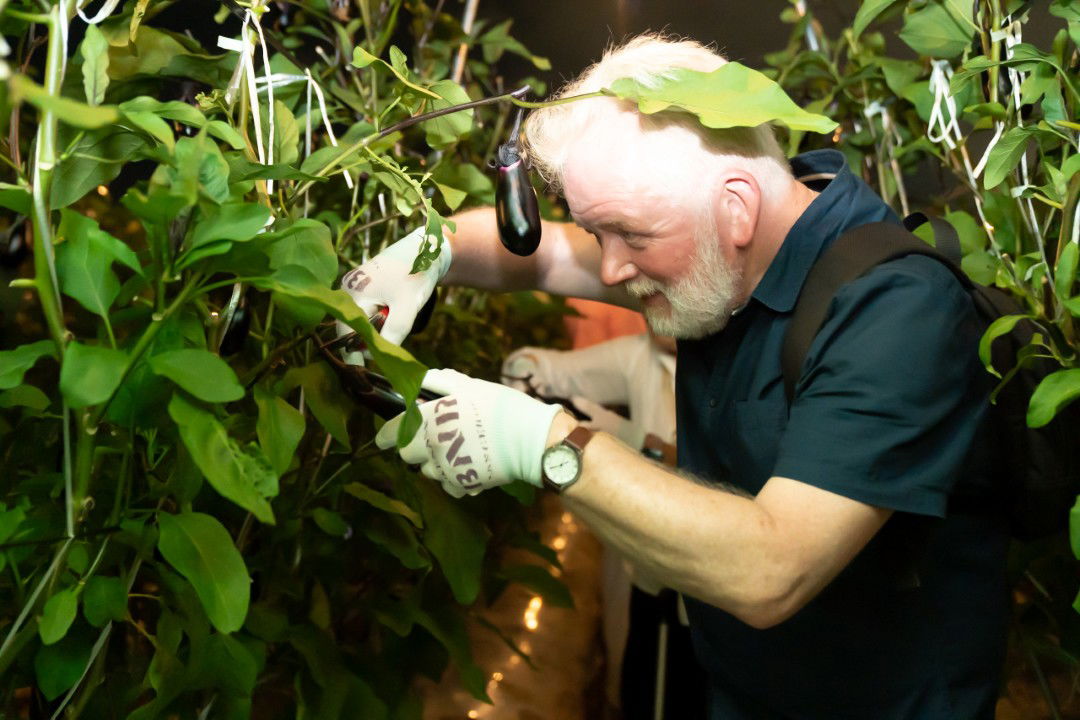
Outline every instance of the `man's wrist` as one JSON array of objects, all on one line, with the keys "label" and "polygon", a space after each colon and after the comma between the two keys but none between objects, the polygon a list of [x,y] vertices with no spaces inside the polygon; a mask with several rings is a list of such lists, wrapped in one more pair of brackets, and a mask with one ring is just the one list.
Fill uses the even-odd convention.
[{"label": "man's wrist", "polygon": [[545,449],[557,444],[566,438],[570,433],[574,429],[578,426],[578,422],[566,411],[560,410],[554,417],[549,428],[548,436],[545,445]]}]

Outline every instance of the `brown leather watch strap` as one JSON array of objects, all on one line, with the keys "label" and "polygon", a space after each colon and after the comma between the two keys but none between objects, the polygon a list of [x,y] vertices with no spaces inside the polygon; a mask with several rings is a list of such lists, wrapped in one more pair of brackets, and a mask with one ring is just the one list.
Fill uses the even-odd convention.
[{"label": "brown leather watch strap", "polygon": [[586,445],[593,437],[594,433],[591,429],[579,425],[565,437],[563,441],[577,449],[579,453],[583,453]]}]

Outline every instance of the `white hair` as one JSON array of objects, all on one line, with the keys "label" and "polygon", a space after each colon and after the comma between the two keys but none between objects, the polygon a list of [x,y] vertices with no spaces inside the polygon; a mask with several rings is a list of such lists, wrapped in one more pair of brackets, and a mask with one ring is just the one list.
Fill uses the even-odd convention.
[{"label": "white hair", "polygon": [[[525,139],[530,161],[544,179],[558,192],[564,187],[564,172],[574,144],[590,133],[603,133],[605,126],[621,114],[631,113],[637,116],[641,132],[641,148],[636,148],[647,158],[648,166],[643,171],[669,178],[676,175],[700,188],[720,166],[734,164],[752,173],[766,193],[791,180],[791,174],[785,156],[768,124],[750,128],[711,129],[703,127],[694,115],[682,112],[664,112],[648,115],[638,113],[634,103],[609,97],[598,97],[534,110],[525,121]],[[725,58],[698,42],[649,33],[634,38],[620,46],[609,48],[601,59],[556,93],[552,100],[599,91],[622,78],[631,78],[646,87],[654,87],[678,68],[710,73],[727,62]]]}]

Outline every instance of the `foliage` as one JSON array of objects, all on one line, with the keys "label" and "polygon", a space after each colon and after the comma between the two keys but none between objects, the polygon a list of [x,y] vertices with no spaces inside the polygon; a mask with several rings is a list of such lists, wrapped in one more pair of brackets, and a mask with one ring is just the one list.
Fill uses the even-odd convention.
[{"label": "foliage", "polygon": [[[479,23],[468,36],[452,16],[419,1],[255,3],[243,26],[225,7],[210,24],[227,49],[210,52],[185,34],[155,24],[172,2],[139,0],[123,4],[91,26],[74,14],[74,3],[1,2],[0,28],[10,44],[0,115],[11,122],[0,201],[7,215],[3,239],[31,231],[34,257],[4,265],[4,332],[0,363],[0,462],[6,480],[0,502],[0,714],[102,717],[420,717],[411,682],[419,673],[438,678],[452,659],[467,691],[484,700],[486,678],[471,658],[463,623],[474,604],[493,598],[510,578],[536,586],[544,581],[500,567],[498,548],[512,542],[551,557],[524,529],[531,489],[455,502],[370,444],[378,419],[348,396],[318,347],[334,338],[333,319],[347,323],[364,338],[381,372],[412,402],[425,368],[411,353],[384,342],[337,284],[342,272],[420,222],[439,237],[444,214],[490,200],[493,182],[481,168],[503,134],[507,107],[492,104],[390,132],[385,130],[416,114],[503,93],[496,67],[472,58],[454,81],[453,58],[462,42],[477,56],[509,51],[544,65],[506,32]],[[449,365],[490,377],[511,345],[553,341],[561,306],[534,298],[451,293],[410,348],[428,364]],[[390,58],[363,68],[350,66],[354,57]]]},{"label": "foliage", "polygon": [[[825,114],[841,123],[829,142],[791,132],[791,151],[831,145],[845,153],[852,169],[866,179],[904,215],[914,209],[909,199],[912,189],[922,193],[919,200],[954,226],[964,251],[963,268],[974,280],[1006,289],[1020,301],[1024,314],[1000,319],[987,330],[980,353],[991,373],[989,345],[1025,317],[1041,329],[1018,358],[1046,358],[1061,368],[1046,377],[1032,395],[1027,419],[1032,428],[1047,424],[1064,406],[1080,397],[1080,290],[1077,259],[1080,228],[1080,77],[1080,2],[1069,0],[1035,3],[1012,0],[980,0],[974,3],[951,0],[863,0],[851,26],[833,38],[795,1],[781,16],[794,26],[786,49],[768,56],[770,75],[807,108]],[[1014,564],[1019,596],[1033,598],[1036,609],[1018,626],[1023,634],[1035,615],[1039,631],[1026,634],[1026,645],[1045,649],[1059,642],[1076,657],[1080,657],[1077,616],[1058,592],[1075,593],[1077,569],[1062,562],[1053,540],[1017,551]],[[1025,25],[1035,12],[1059,27],[1049,47],[1041,48],[1023,40]],[[1074,546],[1080,548],[1080,505],[1071,526]],[[1047,643],[1049,626],[1055,639]]]}]

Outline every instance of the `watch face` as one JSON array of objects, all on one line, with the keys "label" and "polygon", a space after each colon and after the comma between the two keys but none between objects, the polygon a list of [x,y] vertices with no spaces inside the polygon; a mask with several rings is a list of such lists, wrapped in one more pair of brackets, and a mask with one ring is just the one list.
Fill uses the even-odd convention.
[{"label": "watch face", "polygon": [[542,468],[544,473],[551,482],[561,485],[573,482],[577,477],[580,471],[580,461],[578,453],[573,448],[560,444],[549,448],[542,458]]}]

